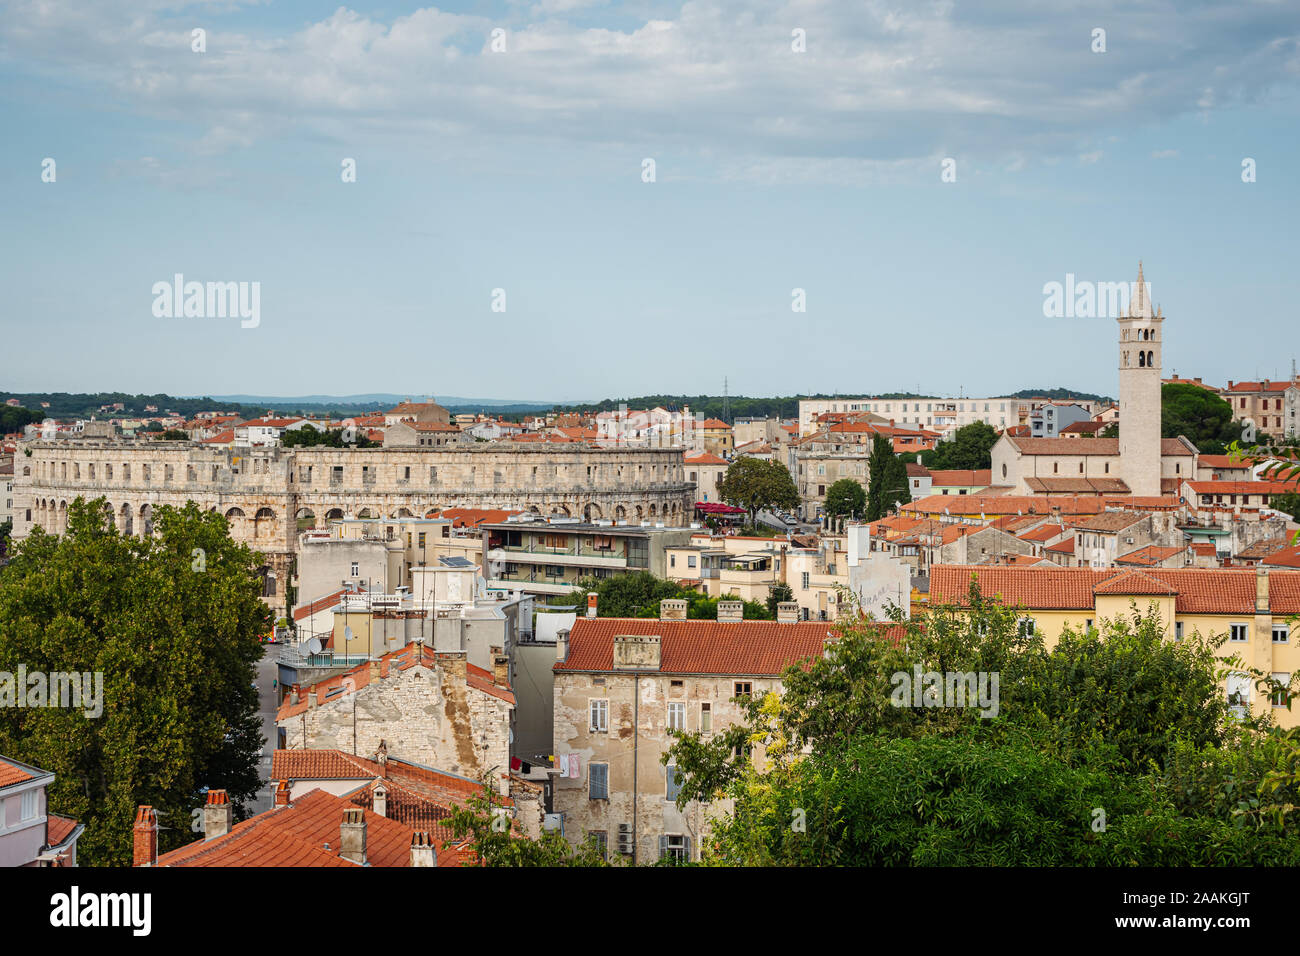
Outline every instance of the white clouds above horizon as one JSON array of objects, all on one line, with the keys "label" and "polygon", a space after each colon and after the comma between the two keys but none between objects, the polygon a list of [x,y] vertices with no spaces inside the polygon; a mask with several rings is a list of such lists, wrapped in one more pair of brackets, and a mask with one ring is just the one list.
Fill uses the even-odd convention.
[{"label": "white clouds above horizon", "polygon": [[[1075,155],[1085,164],[1101,157],[1096,141],[1116,129],[1293,95],[1300,76],[1300,10],[1284,4],[1194,5],[1171,15],[1163,6],[1120,4],[1078,16],[1028,3],[814,4],[796,0],[688,0],[669,16],[623,29],[571,23],[575,10],[587,20],[616,12],[617,5],[577,0],[546,0],[516,7],[505,21],[426,7],[385,21],[347,7],[293,30],[257,29],[257,12],[226,3],[181,5],[157,1],[92,5],[24,0],[5,4],[0,59],[11,69],[106,88],[125,109],[146,118],[187,120],[205,131],[193,149],[218,154],[295,130],[311,136],[339,136],[340,127],[377,138],[462,138],[466,143],[544,141],[576,147],[619,145],[695,152],[720,176],[762,182],[808,181],[824,174],[872,177],[945,154],[978,158],[1015,170],[1029,160]],[[1109,53],[1095,54],[1089,48],[1092,27],[1106,27]],[[191,27],[207,29],[207,53],[190,52]],[[490,33],[496,27],[507,29],[507,53],[492,53]],[[806,30],[807,53],[791,52],[791,30]]]}]

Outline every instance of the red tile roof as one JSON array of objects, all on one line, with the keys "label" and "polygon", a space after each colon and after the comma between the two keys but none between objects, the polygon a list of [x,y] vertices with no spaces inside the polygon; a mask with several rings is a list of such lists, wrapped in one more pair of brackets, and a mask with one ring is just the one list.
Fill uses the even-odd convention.
[{"label": "red tile roof", "polygon": [[731,426],[724,422],[715,418],[710,418],[705,420],[698,426],[702,429],[712,430],[725,429],[730,430]]},{"label": "red tile roof", "polygon": [[1176,546],[1163,547],[1151,545],[1123,555],[1116,560],[1116,564],[1148,566],[1157,565],[1184,551],[1184,547]]},{"label": "red tile roof", "polygon": [[77,820],[56,814],[49,813],[47,817],[47,833],[46,844],[51,847],[57,847],[63,844],[70,837],[80,824]]},{"label": "red tile roof", "polygon": [[[300,796],[287,806],[276,807],[233,826],[227,835],[210,840],[201,840],[160,856],[158,866],[274,867],[348,867],[358,865],[341,857],[340,825],[344,811],[355,808],[348,799],[316,789]],[[369,866],[409,867],[413,827],[363,809],[366,826],[366,859]],[[454,865],[464,852],[444,844],[438,848],[438,865]]]},{"label": "red tile roof", "polygon": [[1231,383],[1225,391],[1236,392],[1281,392],[1291,387],[1293,383],[1286,380],[1280,381],[1258,381],[1236,382]]},{"label": "red tile roof", "polygon": [[1277,481],[1213,481],[1196,481],[1190,480],[1185,482],[1195,494],[1283,494],[1297,489],[1293,482]]},{"label": "red tile roof", "polygon": [[[1014,437],[1010,439],[1015,447],[1024,455],[1099,456],[1119,456],[1119,439],[1096,438],[1085,441],[1074,439],[1048,438],[1024,438]],[[1196,451],[1179,439],[1161,439],[1161,456],[1189,457],[1195,455]]]},{"label": "red tile roof", "polygon": [[34,779],[33,775],[17,764],[0,757],[0,789]]},{"label": "red tile roof", "polygon": [[1105,494],[1124,494],[1130,490],[1128,486],[1122,479],[1101,477],[1033,477],[1025,477],[1025,483],[1031,492],[1049,494],[1082,494],[1086,495]]},{"label": "red tile roof", "polygon": [[1251,467],[1250,463],[1241,459],[1233,459],[1231,455],[1201,454],[1198,459],[1198,464],[1213,469],[1247,469]]},{"label": "red tile roof", "polygon": [[1261,561],[1262,565],[1291,568],[1300,568],[1300,546],[1284,548],[1265,557]]},{"label": "red tile roof", "polygon": [[572,626],[567,659],[554,665],[555,672],[578,671],[613,672],[613,649],[615,635],[658,635],[662,637],[660,673],[778,677],[789,664],[821,655],[824,641],[834,626],[831,622],[784,622],[762,621],[721,622],[708,620],[664,621],[648,619],[580,618]]},{"label": "red tile roof", "polygon": [[932,477],[932,485],[938,487],[983,487],[991,484],[991,469],[980,469],[978,470],[932,470],[930,473]]},{"label": "red tile roof", "polygon": [[683,462],[688,465],[728,465],[726,460],[710,453],[702,453],[693,457],[684,457]]},{"label": "red tile roof", "polygon": [[[1151,591],[1124,590],[1138,587],[1137,572],[1117,572],[1113,569],[1069,568],[995,568],[936,564],[931,569],[931,604],[946,600],[963,602],[973,573],[977,573],[982,592],[987,596],[999,595],[1008,605],[1019,605],[1031,610],[1086,610],[1095,607],[1094,593],[1125,594],[1155,593]],[[1228,614],[1254,614],[1257,573],[1253,570],[1221,569],[1175,569],[1153,568],[1139,575],[1157,582],[1159,586],[1177,594],[1175,605],[1177,613]],[[1270,608],[1274,615],[1300,613],[1300,573],[1280,571],[1270,574]],[[1105,591],[1093,591],[1104,584]]]},{"label": "red tile roof", "polygon": [[454,528],[468,527],[473,528],[485,523],[498,523],[506,521],[510,516],[523,513],[516,510],[456,508],[448,508],[437,512],[430,512],[426,517],[434,516],[450,520]]}]

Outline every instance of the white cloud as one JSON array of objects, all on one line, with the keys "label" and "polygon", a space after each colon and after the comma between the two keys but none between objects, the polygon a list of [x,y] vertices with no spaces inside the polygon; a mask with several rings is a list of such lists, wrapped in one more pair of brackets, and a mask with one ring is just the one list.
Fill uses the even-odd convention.
[{"label": "white cloud", "polygon": [[[0,59],[20,69],[107,87],[139,115],[202,124],[201,152],[237,148],[296,129],[327,137],[346,124],[352,134],[446,139],[474,148],[485,142],[544,140],[571,146],[623,144],[721,157],[719,165],[782,179],[795,163],[809,163],[805,176],[918,162],[947,150],[1020,168],[1025,156],[1070,156],[1072,143],[1123,127],[1295,92],[1300,12],[1288,5],[1254,8],[1239,29],[1224,33],[1220,14],[1210,7],[1191,9],[1173,18],[1117,1],[1092,15],[1109,26],[1111,52],[1093,55],[1088,31],[1062,32],[1056,11],[1010,0],[969,8],[948,2],[901,6],[879,0],[811,5],[803,0],[689,0],[627,29],[575,26],[566,17],[580,9],[585,19],[630,15],[598,0],[523,0],[503,21],[427,8],[383,21],[344,7],[296,31],[252,32],[244,10],[240,30],[225,29],[227,4],[187,5],[152,0],[84,5],[24,0],[8,4]],[[196,21],[208,30],[208,52],[191,53],[189,31]],[[489,51],[490,30],[508,29],[508,53]],[[791,27],[807,30],[808,53],[791,52]],[[1100,151],[1079,156],[1081,163],[1100,160]]]}]

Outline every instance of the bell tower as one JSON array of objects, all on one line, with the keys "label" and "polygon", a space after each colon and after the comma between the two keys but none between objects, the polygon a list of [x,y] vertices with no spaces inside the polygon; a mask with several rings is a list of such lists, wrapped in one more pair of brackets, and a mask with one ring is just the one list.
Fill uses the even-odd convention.
[{"label": "bell tower", "polygon": [[1161,481],[1161,429],[1162,311],[1158,309],[1153,313],[1140,262],[1137,279],[1130,297],[1126,315],[1119,317],[1119,447],[1121,476],[1134,496],[1159,496]]}]

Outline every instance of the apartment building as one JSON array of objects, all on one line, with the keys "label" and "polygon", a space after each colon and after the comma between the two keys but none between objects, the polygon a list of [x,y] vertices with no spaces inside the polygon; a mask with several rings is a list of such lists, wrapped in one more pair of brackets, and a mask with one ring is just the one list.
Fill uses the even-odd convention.
[{"label": "apartment building", "polygon": [[719,489],[722,480],[730,463],[716,454],[702,453],[685,456],[683,462],[686,480],[696,484],[696,500],[703,502],[717,502],[721,500]]},{"label": "apartment building", "polygon": [[1232,406],[1234,420],[1239,422],[1252,421],[1258,431],[1276,437],[1294,437],[1300,433],[1300,420],[1297,416],[1297,411],[1300,407],[1300,380],[1290,381],[1277,381],[1263,380],[1242,382],[1229,381],[1228,386],[1218,393]]},{"label": "apartment building", "polygon": [[[930,602],[963,603],[974,573],[984,595],[998,595],[1006,605],[1023,608],[1022,628],[1041,635],[1049,649],[1056,644],[1065,625],[1080,631],[1106,619],[1129,618],[1134,606],[1142,613],[1157,612],[1169,639],[1181,640],[1195,633],[1228,637],[1217,653],[1220,658],[1236,657],[1285,683],[1300,665],[1300,630],[1287,619],[1300,613],[1300,572],[1260,568],[1253,570],[1187,568],[1107,569],[1076,568],[935,566],[930,574]],[[1300,714],[1260,694],[1248,678],[1238,672],[1226,678],[1225,693],[1261,714],[1270,710],[1284,729],[1300,726]]]},{"label": "apartment building", "polygon": [[480,524],[485,539],[489,588],[515,589],[530,594],[564,594],[574,589],[582,580],[603,578],[633,571],[647,571],[658,577],[669,576],[665,549],[690,542],[692,528],[668,527],[662,522],[642,521],[638,524],[605,520],[587,523],[575,518],[552,517],[544,520],[529,514],[521,514],[502,522]]},{"label": "apartment building", "polygon": [[741,621],[738,607],[719,608],[719,621],[685,620],[686,601],[664,601],[660,620],[598,618],[578,619],[568,633],[561,632],[555,665],[553,810],[560,816],[563,836],[576,846],[593,839],[609,854],[636,865],[670,856],[687,861],[699,860],[699,844],[706,835],[710,818],[731,812],[726,800],[706,807],[693,802],[680,811],[675,803],[682,781],[675,768],[659,760],[671,744],[670,730],[718,734],[742,718],[740,699],[782,688],[780,676],[787,664],[821,655],[829,633],[825,622],[796,622],[793,605],[782,608],[785,621]]},{"label": "apartment building", "polygon": [[1092,414],[1089,408],[1079,404],[1070,402],[1047,402],[1033,409],[1028,417],[1032,438],[1052,438],[1061,437],[1062,432],[1069,426],[1079,423],[1091,422]]},{"label": "apartment building", "polygon": [[920,428],[946,433],[976,422],[983,422],[999,430],[1021,423],[1022,400],[1011,398],[965,398],[947,399],[910,397],[905,399],[846,398],[801,400],[799,404],[800,435],[806,435],[815,430],[815,420],[818,415],[829,412],[863,412],[889,419],[902,426],[910,425]]}]

